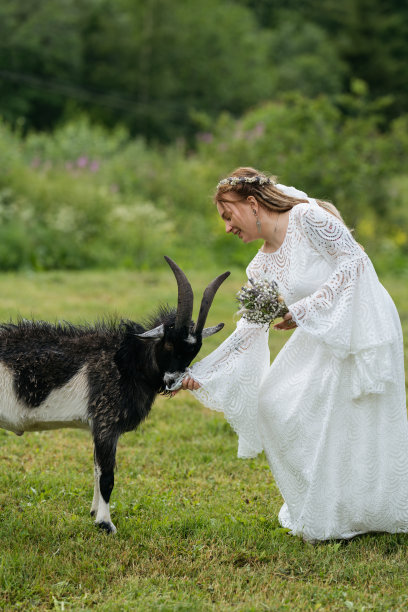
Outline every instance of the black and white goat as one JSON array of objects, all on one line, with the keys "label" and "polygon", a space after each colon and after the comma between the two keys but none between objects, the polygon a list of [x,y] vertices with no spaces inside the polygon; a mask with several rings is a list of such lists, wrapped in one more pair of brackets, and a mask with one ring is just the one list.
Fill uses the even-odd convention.
[{"label": "black and white goat", "polygon": [[193,291],[184,273],[170,258],[165,257],[176,278],[178,286],[178,303],[177,310],[162,307],[147,327],[131,321],[81,326],[24,321],[0,325],[0,427],[20,435],[27,431],[36,431],[66,427],[77,427],[91,430],[94,443],[94,495],[90,514],[96,516],[96,524],[110,533],[117,531],[110,518],[109,501],[114,484],[114,469],[117,441],[121,434],[135,429],[148,414],[157,393],[164,392],[177,380],[200,350],[203,338],[219,331],[223,324],[204,329],[206,318],[216,292],[229,273],[224,273],[212,281],[205,290],[196,324],[191,320],[193,307]]}]

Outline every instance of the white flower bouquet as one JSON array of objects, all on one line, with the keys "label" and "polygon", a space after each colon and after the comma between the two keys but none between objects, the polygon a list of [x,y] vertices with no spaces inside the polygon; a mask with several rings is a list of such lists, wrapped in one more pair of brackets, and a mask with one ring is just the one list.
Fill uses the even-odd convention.
[{"label": "white flower bouquet", "polygon": [[289,311],[275,281],[249,279],[249,283],[243,287],[237,294],[237,300],[241,307],[237,314],[243,316],[247,321],[262,324],[270,324],[277,318],[282,317]]}]

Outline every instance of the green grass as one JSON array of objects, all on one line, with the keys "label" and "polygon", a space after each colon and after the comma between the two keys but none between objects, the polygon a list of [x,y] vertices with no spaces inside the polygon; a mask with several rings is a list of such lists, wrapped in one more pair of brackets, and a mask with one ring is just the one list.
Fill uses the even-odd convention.
[{"label": "green grass", "polygon": [[[122,437],[118,446],[116,483],[112,498],[112,518],[119,530],[114,537],[95,529],[89,511],[92,498],[92,446],[90,436],[84,432],[67,430],[26,434],[21,438],[0,429],[0,608],[8,610],[153,610],[168,611],[245,610],[403,610],[408,608],[406,581],[408,535],[368,534],[347,542],[318,543],[315,547],[287,534],[280,528],[276,517],[282,501],[264,457],[244,461],[236,458],[237,439],[221,415],[205,409],[188,393],[181,393],[172,399],[158,398],[148,420],[137,430]],[[175,282],[166,269],[160,275],[127,271],[1,275],[0,320],[7,320],[18,315],[52,320],[63,319],[79,322],[115,313],[136,319],[145,316],[161,300],[176,303]],[[208,324],[226,321],[226,329],[206,342],[201,355],[213,349],[233,328],[234,294],[243,281],[242,272],[234,272],[217,295]],[[396,303],[408,338],[408,287],[390,277],[382,280]],[[197,296],[217,271],[190,273]],[[283,332],[271,332],[271,351],[274,356],[289,336]]]}]

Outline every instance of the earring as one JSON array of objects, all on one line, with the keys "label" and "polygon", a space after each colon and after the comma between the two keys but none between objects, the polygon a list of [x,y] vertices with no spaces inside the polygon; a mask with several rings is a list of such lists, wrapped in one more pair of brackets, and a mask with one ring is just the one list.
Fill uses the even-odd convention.
[{"label": "earring", "polygon": [[253,210],[253,212],[256,218],[256,222],[257,230],[260,235],[261,232],[261,223],[259,219],[255,210]]}]

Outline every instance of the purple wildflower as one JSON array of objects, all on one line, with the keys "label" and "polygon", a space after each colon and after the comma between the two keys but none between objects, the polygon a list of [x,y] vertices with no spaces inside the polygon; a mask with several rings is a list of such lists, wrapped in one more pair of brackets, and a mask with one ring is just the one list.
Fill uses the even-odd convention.
[{"label": "purple wildflower", "polygon": [[83,168],[87,166],[88,164],[88,159],[86,156],[82,156],[77,159],[77,165],[79,168]]}]

